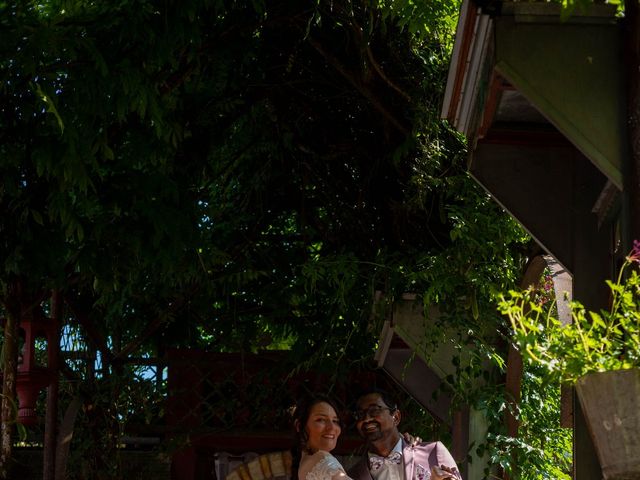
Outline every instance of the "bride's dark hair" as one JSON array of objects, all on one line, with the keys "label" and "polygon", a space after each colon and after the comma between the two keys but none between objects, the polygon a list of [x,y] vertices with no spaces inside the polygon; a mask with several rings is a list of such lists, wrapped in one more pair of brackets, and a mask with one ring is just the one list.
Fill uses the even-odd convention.
[{"label": "bride's dark hair", "polygon": [[292,479],[297,480],[298,478],[297,473],[301,458],[302,452],[310,453],[307,446],[308,438],[308,433],[305,427],[310,415],[312,407],[323,402],[329,404],[334,410],[338,416],[341,428],[343,428],[342,417],[335,401],[327,396],[318,394],[306,397],[297,401],[295,405],[290,409],[294,435],[294,445],[292,449]]}]

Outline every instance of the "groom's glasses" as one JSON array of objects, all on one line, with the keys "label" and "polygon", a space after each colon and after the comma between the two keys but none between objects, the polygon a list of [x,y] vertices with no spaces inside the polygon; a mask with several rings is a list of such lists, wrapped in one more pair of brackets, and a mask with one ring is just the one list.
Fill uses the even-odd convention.
[{"label": "groom's glasses", "polygon": [[384,410],[392,411],[392,409],[387,407],[377,406],[372,406],[365,410],[357,410],[353,412],[354,420],[359,421],[365,419],[367,416],[372,417],[376,417],[380,415]]}]

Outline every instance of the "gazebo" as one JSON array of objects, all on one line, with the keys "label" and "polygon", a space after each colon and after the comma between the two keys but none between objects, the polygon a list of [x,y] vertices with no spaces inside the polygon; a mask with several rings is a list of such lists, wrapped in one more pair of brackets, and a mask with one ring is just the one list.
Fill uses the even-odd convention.
[{"label": "gazebo", "polygon": [[[591,309],[606,306],[608,294],[603,280],[610,278],[629,245],[628,221],[623,192],[625,159],[628,155],[625,118],[626,105],[622,62],[622,30],[613,5],[597,4],[564,18],[559,4],[534,2],[473,2],[465,0],[461,11],[441,116],[467,137],[469,147],[468,170],[481,186],[524,226],[556,264],[556,272],[570,274],[573,296]],[[601,479],[601,472],[578,401],[572,401],[573,414],[565,410],[564,415],[574,430],[574,479]],[[520,369],[517,356],[511,355],[506,382],[517,398]]]}]

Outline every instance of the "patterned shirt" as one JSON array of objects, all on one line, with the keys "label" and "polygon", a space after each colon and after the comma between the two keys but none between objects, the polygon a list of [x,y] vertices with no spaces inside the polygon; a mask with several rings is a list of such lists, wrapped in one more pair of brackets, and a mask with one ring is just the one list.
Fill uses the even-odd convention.
[{"label": "patterned shirt", "polygon": [[[371,474],[374,480],[404,480],[404,462],[401,460],[399,464],[383,464],[380,468],[375,471],[371,471]],[[403,443],[401,438],[393,448],[392,452],[398,452],[402,456],[402,451]],[[370,452],[368,454],[369,458],[376,456],[378,456]]]}]

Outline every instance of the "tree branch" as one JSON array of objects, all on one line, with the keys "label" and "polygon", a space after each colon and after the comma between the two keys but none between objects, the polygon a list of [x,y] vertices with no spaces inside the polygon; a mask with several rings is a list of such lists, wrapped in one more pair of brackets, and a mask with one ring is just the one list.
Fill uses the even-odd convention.
[{"label": "tree branch", "polygon": [[367,88],[350,72],[346,68],[335,56],[325,50],[323,46],[318,42],[309,37],[308,40],[315,50],[319,53],[346,79],[368,100],[370,101],[373,107],[377,110],[404,136],[408,136],[410,132],[408,128],[399,121],[376,97],[371,91]]},{"label": "tree branch", "polygon": [[65,294],[64,297],[65,302],[69,307],[70,311],[78,321],[81,326],[85,329],[88,339],[93,345],[97,349],[101,352],[105,363],[109,363],[113,360],[113,355],[107,344],[106,340],[102,334],[97,328],[94,322],[90,319],[88,314],[81,307],[76,300],[72,298],[69,294]]},{"label": "tree branch", "polygon": [[370,64],[379,76],[387,85],[401,96],[408,102],[412,103],[412,98],[398,86],[389,78],[387,76],[380,65],[375,58],[369,44],[364,39],[362,28],[355,20],[351,20],[352,28],[359,43],[366,53]]},{"label": "tree branch", "polygon": [[122,361],[167,322],[170,318],[171,314],[173,314],[183,307],[186,302],[184,296],[183,298],[170,304],[168,308],[163,312],[166,314],[157,317],[149,323],[143,332],[130,342],[113,357],[112,362],[120,362]]}]

